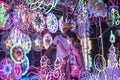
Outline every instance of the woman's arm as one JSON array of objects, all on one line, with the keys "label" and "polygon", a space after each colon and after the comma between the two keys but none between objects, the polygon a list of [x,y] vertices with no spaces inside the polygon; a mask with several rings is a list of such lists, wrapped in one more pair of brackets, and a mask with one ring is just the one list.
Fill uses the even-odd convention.
[{"label": "woman's arm", "polygon": [[79,52],[76,47],[72,44],[70,46],[74,55],[77,56],[78,56]]}]

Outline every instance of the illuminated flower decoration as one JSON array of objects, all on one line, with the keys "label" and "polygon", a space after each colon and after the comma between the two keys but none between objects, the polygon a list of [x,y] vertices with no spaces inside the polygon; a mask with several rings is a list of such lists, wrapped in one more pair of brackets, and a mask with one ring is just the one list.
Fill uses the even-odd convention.
[{"label": "illuminated flower decoration", "polygon": [[19,31],[21,30],[17,29],[12,29],[10,33],[10,39],[11,39],[13,44],[20,44],[24,46],[24,49],[26,53],[30,53],[29,52],[31,49],[31,41],[30,37],[26,34]]},{"label": "illuminated flower decoration", "polygon": [[20,64],[18,64],[14,63],[14,76],[16,80],[18,80],[22,77],[22,73]]},{"label": "illuminated flower decoration", "polygon": [[21,65],[22,75],[22,76],[26,75],[27,71],[28,73],[29,65],[29,60],[27,56],[24,62],[19,65]]},{"label": "illuminated flower decoration", "polygon": [[39,33],[35,33],[32,37],[32,48],[36,51],[41,51],[41,50],[43,47],[43,42],[42,37]]},{"label": "illuminated flower decoration", "polygon": [[19,45],[17,44],[18,45],[13,45],[10,50],[10,56],[13,61],[18,64],[20,64],[24,62],[26,58],[26,54],[24,50],[24,46]]},{"label": "illuminated flower decoration", "polygon": [[52,43],[53,40],[51,34],[49,33],[45,33],[43,37],[43,44],[45,49],[48,49]]},{"label": "illuminated flower decoration", "polygon": [[32,22],[33,28],[38,32],[42,32],[44,30],[45,26],[45,21],[44,17],[42,13],[35,12],[34,16],[33,14]]},{"label": "illuminated flower decoration", "polygon": [[9,33],[4,33],[1,40],[1,44],[3,51],[6,51],[4,52],[8,54],[10,50],[10,49],[12,46],[12,42],[9,36]]},{"label": "illuminated flower decoration", "polygon": [[39,11],[44,13],[47,14],[48,13],[55,7],[59,0],[35,0],[37,1],[31,0],[26,0],[26,5],[32,10],[39,10]]},{"label": "illuminated flower decoration", "polygon": [[47,27],[50,32],[52,33],[56,33],[58,29],[58,22],[56,17],[53,13],[49,13],[48,15],[47,13],[47,19],[46,17],[47,22],[45,23],[47,23]]},{"label": "illuminated flower decoration", "polygon": [[9,20],[9,15],[6,15],[6,12],[8,8],[8,5],[5,3],[1,1],[0,2],[0,29],[5,30],[10,28],[11,26],[8,20]]},{"label": "illuminated flower decoration", "polygon": [[111,26],[116,26],[120,24],[120,15],[118,11],[118,6],[113,5],[109,7],[108,12],[108,23],[107,21],[108,26],[113,27]]},{"label": "illuminated flower decoration", "polygon": [[6,79],[7,80],[11,78],[12,74],[12,69],[13,71],[12,64],[12,60],[8,58],[6,58],[2,59],[2,61],[0,63],[0,77],[2,80]]}]

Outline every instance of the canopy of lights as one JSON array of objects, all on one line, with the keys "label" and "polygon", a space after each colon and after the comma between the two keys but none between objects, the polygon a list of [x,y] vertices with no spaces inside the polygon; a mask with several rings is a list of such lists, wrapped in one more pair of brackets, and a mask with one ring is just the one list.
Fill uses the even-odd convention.
[{"label": "canopy of lights", "polygon": [[[120,0],[0,0],[0,80],[120,80]],[[56,58],[56,51],[57,47],[53,47],[51,51],[48,51],[51,47],[56,36],[65,32],[63,26],[65,26],[68,28],[72,27],[70,31],[75,33],[79,42],[81,46],[81,52],[83,56],[82,62],[84,63],[85,70],[82,72],[80,69],[75,72],[75,79],[71,79],[69,75],[71,72],[62,71],[62,67],[65,61],[61,58]],[[69,63],[69,59],[65,62]],[[67,42],[70,43],[70,41]],[[67,66],[70,67],[70,65]],[[76,66],[73,67],[76,68]]]}]

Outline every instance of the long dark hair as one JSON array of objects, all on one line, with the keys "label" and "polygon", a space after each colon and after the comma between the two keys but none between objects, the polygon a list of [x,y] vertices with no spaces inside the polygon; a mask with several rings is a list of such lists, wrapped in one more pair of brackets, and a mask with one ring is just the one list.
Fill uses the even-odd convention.
[{"label": "long dark hair", "polygon": [[80,42],[78,38],[77,37],[76,33],[69,30],[68,32],[67,30],[67,34],[66,32],[67,36],[70,36],[68,37],[72,38],[76,41]]}]

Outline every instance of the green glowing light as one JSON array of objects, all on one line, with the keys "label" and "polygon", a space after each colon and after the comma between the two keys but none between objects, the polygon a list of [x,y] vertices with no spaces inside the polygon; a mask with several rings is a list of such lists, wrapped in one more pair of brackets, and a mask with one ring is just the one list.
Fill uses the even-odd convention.
[{"label": "green glowing light", "polygon": [[3,3],[0,4],[1,5],[0,10],[0,27],[5,27],[5,24],[9,17],[10,16],[4,16],[6,11],[6,9]]},{"label": "green glowing light", "polygon": [[[10,50],[10,56],[13,61],[18,64],[20,64],[24,62],[26,58],[26,54],[24,48],[25,47],[19,44],[16,44],[12,46]],[[20,47],[22,49],[23,53],[23,57],[21,61],[17,61],[14,57],[13,50],[15,47]]]}]

